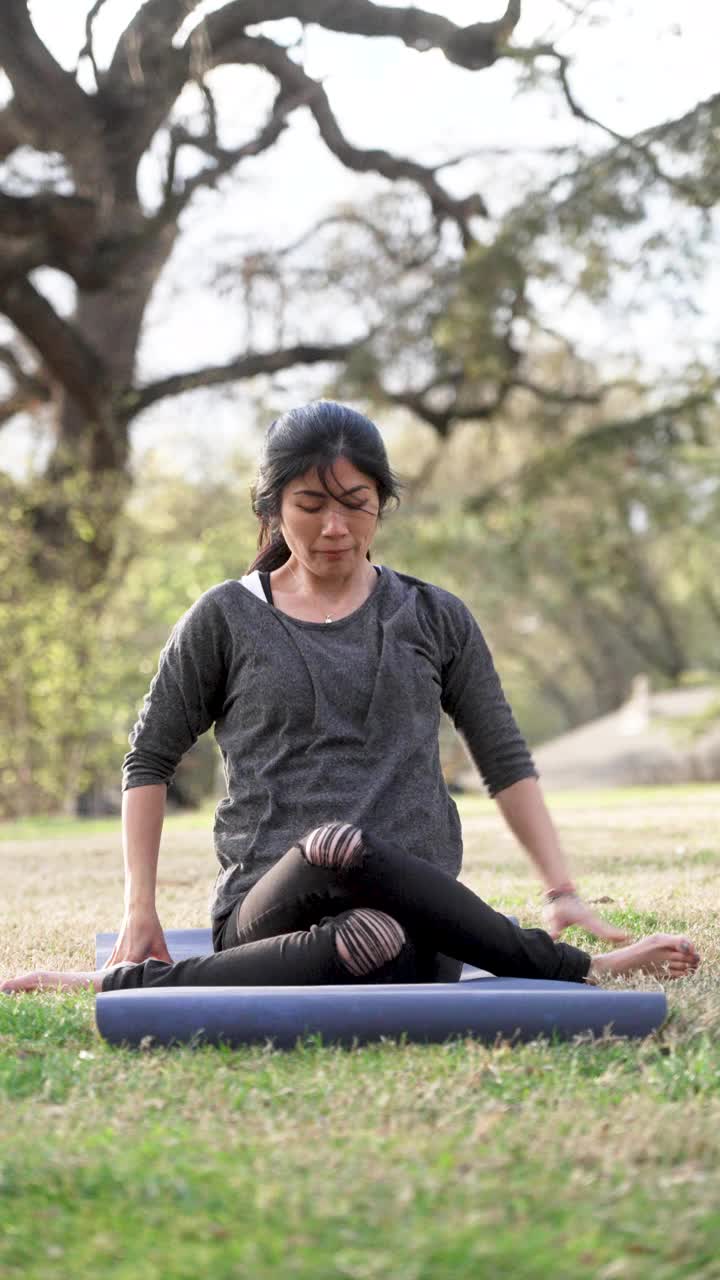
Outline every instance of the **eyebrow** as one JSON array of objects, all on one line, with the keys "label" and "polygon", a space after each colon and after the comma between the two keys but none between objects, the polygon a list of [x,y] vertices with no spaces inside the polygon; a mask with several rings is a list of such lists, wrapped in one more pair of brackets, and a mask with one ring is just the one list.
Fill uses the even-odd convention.
[{"label": "eyebrow", "polygon": [[[323,497],[332,496],[326,490],[318,491],[307,489],[294,490],[293,494],[317,497]],[[362,484],[352,488],[343,490],[341,496],[348,496],[363,490],[370,490],[370,486]]]}]

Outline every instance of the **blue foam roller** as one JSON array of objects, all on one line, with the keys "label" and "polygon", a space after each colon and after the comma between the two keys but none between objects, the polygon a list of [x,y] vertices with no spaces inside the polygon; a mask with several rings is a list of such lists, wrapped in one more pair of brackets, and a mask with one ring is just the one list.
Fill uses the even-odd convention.
[{"label": "blue foam roller", "polygon": [[188,1042],[237,1046],[271,1042],[278,1048],[291,1048],[303,1037],[320,1036],[323,1042],[346,1045],[402,1037],[415,1042],[443,1042],[450,1038],[468,1036],[492,1043],[499,1037],[523,1041],[545,1036],[566,1039],[583,1032],[641,1038],[660,1026],[667,1013],[664,993],[605,990],[572,983],[490,978],[461,983],[294,987],[200,987],[129,989],[97,994],[96,1015],[99,1032],[110,1043],[137,1046],[148,1037],[157,1046]]},{"label": "blue foam roller", "polygon": [[[641,1037],[660,1027],[668,1010],[663,992],[610,991],[586,985],[533,979],[497,978],[466,964],[460,983],[290,987],[178,987],[120,990],[97,994],[96,1015],[99,1032],[111,1043],[136,1046],[148,1036],[157,1044],[197,1042],[239,1045],[271,1041],[278,1047],[291,1047],[303,1036],[320,1035],[325,1043],[365,1043],[385,1037],[440,1043],[450,1037],[467,1035],[491,1042],[500,1037],[528,1040],[540,1035],[568,1038],[581,1032],[601,1035],[609,1027],[615,1035]],[[166,930],[167,947],[174,961],[212,953],[211,930]],[[96,936],[96,968],[102,968],[111,953],[118,934],[105,932]]]}]

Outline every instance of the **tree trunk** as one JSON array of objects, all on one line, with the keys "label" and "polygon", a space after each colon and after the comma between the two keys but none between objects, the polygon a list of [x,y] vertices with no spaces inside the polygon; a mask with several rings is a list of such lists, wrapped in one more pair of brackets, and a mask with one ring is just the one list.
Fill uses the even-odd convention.
[{"label": "tree trunk", "polygon": [[[114,548],[117,526],[130,488],[128,420],[121,401],[121,392],[131,385],[144,313],[155,283],[173,247],[178,228],[172,224],[161,234],[148,239],[132,257],[123,259],[123,267],[107,287],[93,291],[79,289],[73,324],[78,333],[98,354],[109,375],[98,399],[98,412],[93,416],[64,390],[57,397],[56,442],[44,475],[39,481],[30,519],[38,542],[33,565],[43,580],[70,580],[78,589],[87,590],[103,583]],[[126,219],[121,232],[127,237],[130,228]]]}]

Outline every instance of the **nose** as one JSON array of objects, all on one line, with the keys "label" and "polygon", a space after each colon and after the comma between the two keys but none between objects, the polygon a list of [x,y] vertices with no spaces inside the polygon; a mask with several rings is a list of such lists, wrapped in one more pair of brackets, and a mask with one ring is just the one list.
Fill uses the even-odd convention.
[{"label": "nose", "polygon": [[347,535],[348,527],[347,516],[343,509],[329,509],[325,514],[322,531],[324,536],[331,537],[343,537]]}]

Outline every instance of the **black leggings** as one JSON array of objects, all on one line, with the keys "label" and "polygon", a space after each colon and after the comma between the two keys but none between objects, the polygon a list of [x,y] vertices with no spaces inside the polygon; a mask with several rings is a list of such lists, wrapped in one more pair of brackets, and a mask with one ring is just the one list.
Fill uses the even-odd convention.
[{"label": "black leggings", "polygon": [[[309,835],[292,848],[252,887],[214,931],[215,954],[169,963],[153,959],[107,971],[102,991],[142,987],[306,985],[457,980],[464,961],[499,975],[583,982],[590,967],[590,955],[566,943],[554,942],[544,930],[520,928],[446,873],[373,837],[359,841],[347,865],[320,863]],[[337,824],[320,831],[352,831]]]}]

